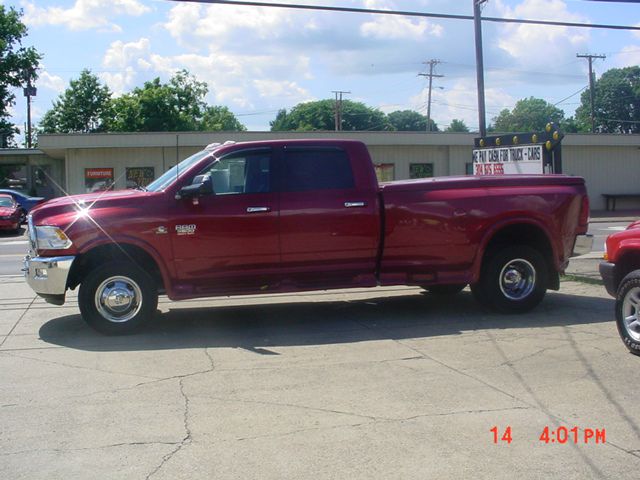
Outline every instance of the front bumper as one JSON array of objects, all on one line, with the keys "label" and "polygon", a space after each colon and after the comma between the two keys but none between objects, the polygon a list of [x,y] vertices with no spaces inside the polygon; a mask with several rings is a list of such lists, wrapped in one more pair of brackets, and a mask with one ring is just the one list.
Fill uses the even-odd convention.
[{"label": "front bumper", "polygon": [[591,252],[593,247],[594,239],[592,234],[587,234],[583,235],[577,235],[575,241],[572,256],[578,256],[586,254]]},{"label": "front bumper", "polygon": [[50,303],[58,305],[62,305],[65,300],[65,294],[67,287],[67,281],[71,267],[75,258],[74,256],[44,257],[31,257],[27,255],[24,260],[24,271],[26,280],[30,287],[40,296]]},{"label": "front bumper", "polygon": [[617,293],[616,276],[615,268],[615,264],[608,262],[603,261],[599,265],[599,271],[601,276],[603,280],[604,285],[607,291],[611,296],[616,297]]}]

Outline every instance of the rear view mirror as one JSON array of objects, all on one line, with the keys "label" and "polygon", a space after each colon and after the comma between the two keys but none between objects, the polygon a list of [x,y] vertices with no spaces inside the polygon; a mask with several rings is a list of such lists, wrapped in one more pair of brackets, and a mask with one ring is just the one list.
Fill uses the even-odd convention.
[{"label": "rear view mirror", "polygon": [[214,193],[213,188],[213,183],[209,174],[204,175],[199,175],[194,177],[191,185],[188,185],[181,188],[179,192],[176,196],[176,199],[194,197],[192,198],[198,197],[202,195],[208,195]]}]

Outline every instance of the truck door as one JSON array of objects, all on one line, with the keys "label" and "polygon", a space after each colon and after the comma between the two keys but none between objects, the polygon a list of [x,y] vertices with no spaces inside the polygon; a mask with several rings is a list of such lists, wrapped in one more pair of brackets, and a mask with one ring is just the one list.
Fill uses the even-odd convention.
[{"label": "truck door", "polygon": [[273,157],[271,149],[254,149],[233,152],[202,172],[211,176],[215,194],[200,196],[195,202],[191,199],[177,200],[173,223],[170,231],[177,275],[186,288],[191,288],[200,293],[233,293],[268,287],[279,264],[278,223],[279,207],[277,193],[272,190],[272,175]]},{"label": "truck door", "polygon": [[348,153],[342,148],[323,146],[285,146],[282,156],[280,195],[280,237],[282,274],[300,287],[328,286],[364,286],[375,285],[375,271],[380,221],[376,193],[371,187],[361,189],[354,174]]}]

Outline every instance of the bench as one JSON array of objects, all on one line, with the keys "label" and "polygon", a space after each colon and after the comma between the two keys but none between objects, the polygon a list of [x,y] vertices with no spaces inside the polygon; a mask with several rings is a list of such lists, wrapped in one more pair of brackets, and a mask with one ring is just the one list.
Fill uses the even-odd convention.
[{"label": "bench", "polygon": [[[616,200],[620,198],[640,198],[640,193],[624,193],[622,194],[601,194],[605,198],[606,204],[606,210],[609,211],[609,210],[615,211],[616,207]],[[610,209],[610,201],[612,208]]]}]

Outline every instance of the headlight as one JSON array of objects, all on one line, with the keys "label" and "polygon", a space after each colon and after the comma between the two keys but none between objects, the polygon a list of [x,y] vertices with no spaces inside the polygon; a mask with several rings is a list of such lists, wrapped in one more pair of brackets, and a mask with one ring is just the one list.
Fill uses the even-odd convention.
[{"label": "headlight", "polygon": [[34,231],[36,239],[37,250],[50,250],[67,249],[72,246],[72,242],[60,228],[52,226],[35,226]]}]

